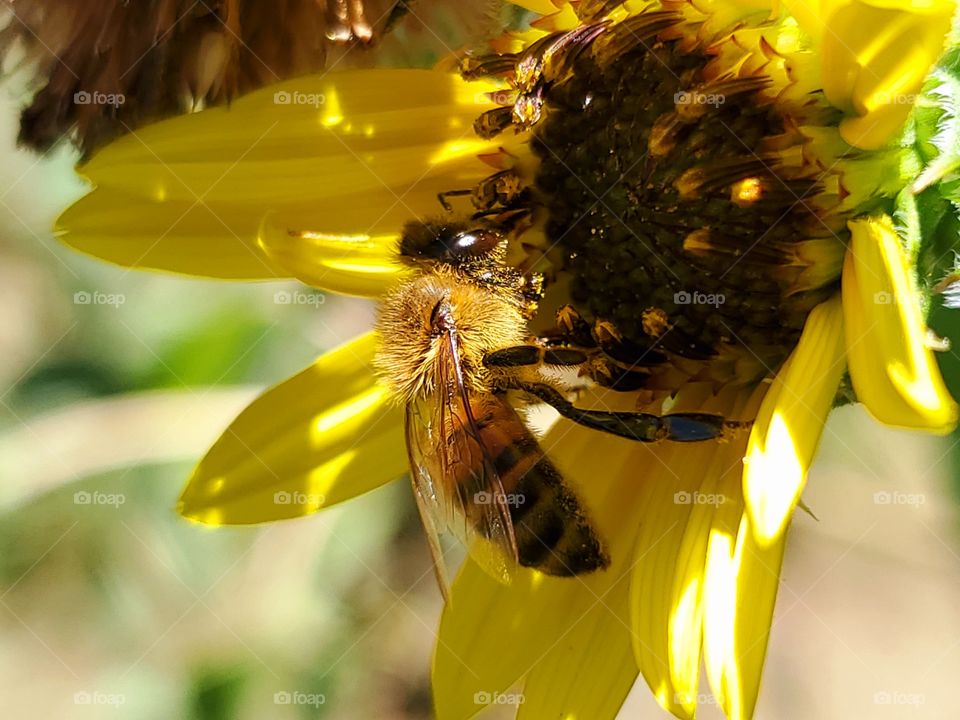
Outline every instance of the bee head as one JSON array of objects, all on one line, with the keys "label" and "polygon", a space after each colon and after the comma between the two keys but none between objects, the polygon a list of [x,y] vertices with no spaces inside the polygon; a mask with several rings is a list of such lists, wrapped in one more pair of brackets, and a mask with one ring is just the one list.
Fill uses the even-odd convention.
[{"label": "bee head", "polygon": [[480,259],[495,252],[503,246],[505,239],[501,233],[493,229],[464,221],[428,220],[413,220],[405,225],[401,234],[400,249],[401,256],[416,261],[435,261],[454,265]]}]

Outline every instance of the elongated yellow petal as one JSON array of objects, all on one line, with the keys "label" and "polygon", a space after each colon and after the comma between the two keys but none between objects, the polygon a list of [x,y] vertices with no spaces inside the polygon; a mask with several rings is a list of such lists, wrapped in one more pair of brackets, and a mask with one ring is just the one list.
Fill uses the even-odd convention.
[{"label": "elongated yellow petal", "polygon": [[[488,699],[518,690],[523,694],[521,717],[578,717],[603,719],[614,717],[637,674],[629,653],[629,628],[626,618],[626,579],[629,575],[630,551],[640,515],[631,501],[636,488],[632,459],[635,443],[560,421],[540,443],[580,495],[608,546],[612,561],[609,569],[574,578],[555,578],[521,568],[510,585],[502,585],[485,574],[475,562],[467,561],[453,584],[451,601],[443,613],[434,657],[433,680],[436,714],[440,720],[467,718],[483,709]],[[595,653],[602,653],[608,657],[600,662]]]},{"label": "elongated yellow petal", "polygon": [[[72,247],[117,263],[216,277],[272,277],[295,272],[275,268],[257,243],[260,223],[269,213],[298,222],[291,230],[341,235],[383,236],[398,232],[406,219],[440,212],[437,192],[471,186],[490,172],[476,154],[494,152],[500,146],[520,143],[518,137],[490,143],[476,138],[471,125],[478,114],[495,106],[488,93],[496,88],[488,81],[466,82],[454,74],[420,70],[367,69],[299,78],[249,94],[231,105],[156,123],[118,140],[103,149],[79,170],[97,189],[62,214],[56,229]],[[123,221],[104,212],[111,207],[123,217]],[[120,231],[127,226],[131,232],[125,238]]]},{"label": "elongated yellow petal", "polygon": [[743,508],[738,473],[730,473],[722,485],[732,501],[720,507],[715,515],[710,535],[704,590],[704,658],[709,682],[716,699],[729,720],[750,720],[755,709],[777,591],[785,541],[785,533],[767,547],[759,546]]},{"label": "elongated yellow petal", "polygon": [[821,59],[823,88],[829,102],[853,115],[839,125],[841,134],[849,144],[866,149],[875,149],[883,145],[898,132],[910,111],[924,79],[942,52],[954,9],[952,2],[914,4],[861,2],[856,1],[837,5],[824,18]]},{"label": "elongated yellow petal", "polygon": [[389,403],[385,390],[376,383],[370,366],[377,342],[371,332],[322,356],[312,366],[263,394],[234,421],[199,464],[180,498],[178,511],[187,518],[209,524],[249,524],[302,516],[368,491],[405,473],[407,462],[399,410]]},{"label": "elongated yellow petal", "polygon": [[[704,568],[713,514],[730,500],[724,496],[720,480],[733,471],[739,481],[740,462],[747,438],[746,434],[729,440],[683,444],[663,442],[648,449],[652,456],[637,463],[645,468],[644,480],[638,487],[635,502],[643,504],[643,517],[637,539],[631,589],[631,621],[634,632],[634,649],[640,670],[661,706],[679,718],[694,718],[698,701],[701,658]],[[754,417],[762,395],[729,389],[714,397],[708,383],[683,388],[672,411],[696,409],[736,417]]]},{"label": "elongated yellow petal", "polygon": [[[700,672],[704,610],[705,570],[711,526],[717,509],[731,501],[723,492],[723,479],[725,475],[739,470],[739,458],[744,449],[741,441],[728,444],[714,443],[704,451],[706,455],[702,464],[688,466],[685,477],[700,481],[695,492],[690,495],[691,507],[674,569],[674,580],[670,588],[668,638],[670,678],[674,689],[674,700],[684,711],[679,717],[694,717],[700,696]],[[702,475],[698,477],[695,467],[702,469]]]},{"label": "elongated yellow petal", "polygon": [[[659,704],[680,718],[692,718],[695,712],[700,661],[700,611],[698,579],[702,570],[703,554],[697,557],[694,536],[685,534],[701,488],[701,477],[689,471],[708,462],[716,443],[699,443],[686,447],[664,443],[650,450],[650,457],[643,461],[644,477],[634,501],[644,509],[636,545],[630,602],[635,657],[641,672]],[[677,588],[673,582],[679,570],[684,588]],[[674,597],[677,589],[681,597]],[[677,623],[670,622],[675,615]]]},{"label": "elongated yellow petal", "polygon": [[767,392],[751,432],[744,464],[744,495],[756,542],[765,547],[778,540],[785,530],[801,493],[845,367],[842,304],[839,296],[816,307],[807,318],[799,343]]},{"label": "elongated yellow petal", "polygon": [[951,431],[957,423],[957,405],[946,389],[932,353],[925,345],[926,330],[916,292],[902,245],[891,220],[885,216],[857,219],[848,224],[852,234],[851,245],[843,269],[842,292],[848,365],[854,389],[858,398],[877,419],[886,424],[943,433]]},{"label": "elongated yellow petal", "polygon": [[255,242],[261,215],[260,209],[250,205],[215,211],[207,205],[193,201],[171,201],[160,204],[152,200],[114,190],[96,189],[59,215],[55,230],[61,241],[77,250],[126,267],[148,269],[161,268],[192,275],[230,279],[270,279],[290,277],[289,273],[272,264]]}]

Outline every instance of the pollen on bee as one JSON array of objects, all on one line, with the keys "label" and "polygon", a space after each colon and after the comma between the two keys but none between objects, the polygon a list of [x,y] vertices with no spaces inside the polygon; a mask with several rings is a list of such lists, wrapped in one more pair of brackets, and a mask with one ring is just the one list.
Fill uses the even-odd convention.
[{"label": "pollen on bee", "polygon": [[752,204],[761,198],[763,194],[763,183],[761,179],[756,177],[748,177],[733,183],[731,187],[731,201],[740,207],[744,207]]}]

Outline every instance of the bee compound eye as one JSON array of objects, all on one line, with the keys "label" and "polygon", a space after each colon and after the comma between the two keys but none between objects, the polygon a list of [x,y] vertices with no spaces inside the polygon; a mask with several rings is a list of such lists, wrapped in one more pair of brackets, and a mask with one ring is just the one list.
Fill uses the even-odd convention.
[{"label": "bee compound eye", "polygon": [[502,235],[496,231],[480,228],[459,233],[451,239],[449,249],[450,255],[454,258],[465,258],[481,256],[490,253],[498,247],[503,239]]}]

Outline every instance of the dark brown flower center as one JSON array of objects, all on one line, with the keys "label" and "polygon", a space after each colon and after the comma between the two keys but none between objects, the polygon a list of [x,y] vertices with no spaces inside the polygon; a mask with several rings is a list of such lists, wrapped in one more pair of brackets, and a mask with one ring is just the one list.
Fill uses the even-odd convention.
[{"label": "dark brown flower center", "polygon": [[711,58],[701,51],[683,52],[676,41],[666,41],[615,56],[581,53],[570,76],[548,89],[543,120],[533,128],[532,148],[540,159],[533,199],[547,211],[547,241],[562,251],[564,270],[570,275],[573,302],[588,319],[608,321],[635,346],[668,351],[687,358],[707,358],[730,346],[753,353],[766,367],[775,367],[795,345],[808,311],[836,288],[832,287],[790,294],[794,276],[784,270],[791,264],[793,243],[829,233],[809,205],[818,188],[815,178],[782,172],[780,151],[803,140],[786,123],[764,91],[768,78],[706,80],[703,69]]}]

